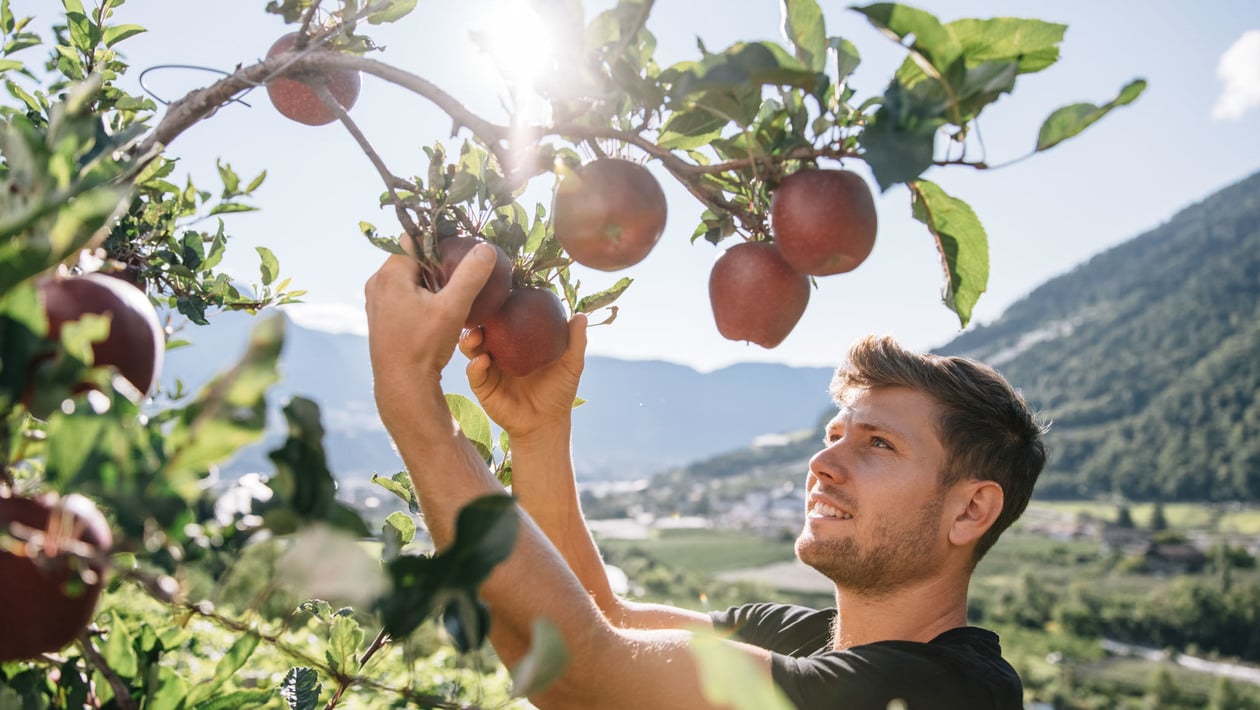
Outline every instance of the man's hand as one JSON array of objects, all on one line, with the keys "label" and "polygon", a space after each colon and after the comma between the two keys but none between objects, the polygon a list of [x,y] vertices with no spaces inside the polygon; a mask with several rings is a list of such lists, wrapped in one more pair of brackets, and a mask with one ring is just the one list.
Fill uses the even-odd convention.
[{"label": "man's hand", "polygon": [[365,285],[366,308],[369,331],[369,346],[377,399],[383,418],[389,415],[393,403],[404,407],[417,388],[430,390],[440,386],[441,373],[453,353],[465,318],[475,297],[486,280],[494,264],[494,252],[483,244],[471,250],[438,293],[431,292],[420,284],[422,265],[411,255],[391,255]]},{"label": "man's hand", "polygon": [[523,377],[512,376],[495,365],[483,346],[484,333],[480,327],[465,330],[459,341],[460,350],[469,360],[467,371],[470,387],[489,416],[507,431],[514,441],[523,440],[539,432],[561,430],[567,438],[570,415],[584,365],[587,321],[585,314],[575,314],[569,323],[568,347],[560,359]]}]

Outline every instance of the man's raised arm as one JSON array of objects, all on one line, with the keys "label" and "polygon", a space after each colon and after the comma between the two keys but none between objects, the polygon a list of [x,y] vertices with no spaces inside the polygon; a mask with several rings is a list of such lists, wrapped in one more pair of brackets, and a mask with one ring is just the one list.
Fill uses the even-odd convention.
[{"label": "man's raised arm", "polygon": [[[440,293],[432,293],[419,286],[419,266],[410,256],[391,256],[370,280],[366,289],[370,349],[379,412],[410,473],[426,523],[439,549],[453,541],[456,516],[461,508],[482,495],[503,492],[499,484],[453,421],[441,390],[440,375],[454,349],[468,307],[489,272],[492,256],[485,247],[472,250]],[[534,701],[543,707],[604,708],[709,708],[702,692],[689,631],[618,629],[609,623],[559,553],[528,515],[523,515],[517,542],[510,556],[493,571],[479,591],[491,609],[491,639],[504,663],[513,664],[528,650],[531,623],[541,615],[556,626],[573,659],[560,679]],[[730,644],[754,659],[768,681],[770,674],[769,655],[761,649]]]}]

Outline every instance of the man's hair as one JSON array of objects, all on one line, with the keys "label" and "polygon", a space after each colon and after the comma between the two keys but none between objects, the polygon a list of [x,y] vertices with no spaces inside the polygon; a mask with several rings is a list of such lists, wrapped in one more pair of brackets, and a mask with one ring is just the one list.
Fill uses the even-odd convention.
[{"label": "man's hair", "polygon": [[1004,493],[1004,507],[995,521],[977,543],[972,563],[979,561],[1001,535],[1025,510],[1047,457],[1042,435],[1047,429],[1020,394],[993,368],[970,359],[909,352],[890,337],[869,336],[854,344],[848,355],[848,363],[837,370],[831,384],[831,394],[841,403],[851,391],[889,386],[903,386],[928,395],[941,406],[937,433],[946,453],[939,480],[942,489],[963,480],[992,480],[1000,485]]}]

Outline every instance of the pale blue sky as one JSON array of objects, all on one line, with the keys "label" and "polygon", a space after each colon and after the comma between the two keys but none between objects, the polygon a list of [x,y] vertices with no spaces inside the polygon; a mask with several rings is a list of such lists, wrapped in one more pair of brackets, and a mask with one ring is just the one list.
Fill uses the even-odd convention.
[{"label": "pale blue sky", "polygon": [[[1042,119],[1059,106],[1079,101],[1106,102],[1131,78],[1146,77],[1150,87],[1137,103],[1112,114],[1078,138],[1005,170],[936,169],[928,177],[971,204],[989,231],[992,274],[974,321],[988,322],[1038,284],[1166,220],[1178,210],[1260,168],[1260,34],[1251,35],[1232,55],[1240,66],[1233,118],[1212,116],[1227,86],[1217,72],[1222,56],[1250,30],[1260,32],[1260,3],[1249,0],[1204,2],[1067,0],[1051,3],[1022,0],[935,0],[917,4],[945,19],[1002,15],[1035,16],[1069,25],[1059,63],[1038,75],[1021,77],[1015,92],[987,111],[981,126],[991,163],[1016,158],[1031,149]],[[835,365],[852,340],[868,332],[892,334],[913,347],[925,349],[945,343],[960,331],[956,316],[940,304],[940,263],[927,231],[910,217],[906,190],[895,187],[878,199],[880,230],[873,256],[854,273],[821,279],[802,322],[775,351],[723,340],[713,326],[707,299],[707,274],[718,249],[688,241],[702,208],[679,188],[667,183],[671,215],[663,241],[644,262],[620,274],[580,273],[588,289],[609,285],[624,274],[635,278],[615,324],[591,331],[591,352],[622,357],[664,359],[708,369],[740,361],[775,361],[806,365]],[[382,186],[372,167],[340,126],[308,128],[282,118],[259,91],[246,98],[254,107],[231,106],[179,138],[170,150],[208,188],[220,155],[245,176],[267,168],[269,179],[257,195],[263,212],[233,217],[227,226],[238,238],[227,266],[253,279],[253,245],[266,245],[278,255],[283,272],[308,291],[306,313],[361,315],[363,283],[384,257],[357,234],[358,220],[372,221],[385,231],[398,230],[390,214],[375,207]],[[285,29],[278,17],[264,13],[265,0],[128,0],[116,17],[152,30],[121,45],[134,67],[193,63],[227,69],[258,60]],[[389,49],[377,57],[434,80],[476,110],[501,121],[495,74],[466,38],[472,26],[487,28],[506,15],[499,0],[421,0],[418,12],[398,24],[370,32]],[[661,64],[694,57],[697,34],[714,50],[737,39],[779,38],[779,5],[773,0],[659,0],[648,25],[658,36]],[[403,175],[426,169],[421,147],[448,136],[451,122],[422,100],[369,77],[353,114],[394,172]],[[829,31],[854,41],[864,60],[852,82],[862,97],[881,91],[904,53],[843,4],[824,2]],[[211,75],[168,71],[152,77],[152,86],[170,97],[209,82]],[[16,12],[45,12],[50,0],[11,0]]]}]

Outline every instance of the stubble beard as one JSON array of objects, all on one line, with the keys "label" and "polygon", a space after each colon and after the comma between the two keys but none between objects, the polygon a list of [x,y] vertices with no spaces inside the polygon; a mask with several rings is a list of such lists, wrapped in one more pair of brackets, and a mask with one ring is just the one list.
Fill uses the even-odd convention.
[{"label": "stubble beard", "polygon": [[798,558],[830,579],[839,590],[869,596],[886,596],[907,585],[930,574],[938,564],[936,542],[944,500],[944,491],[922,506],[909,524],[899,524],[897,520],[886,520],[877,524],[871,535],[875,543],[864,549],[854,535],[821,539],[807,530],[797,539],[795,547]]}]

